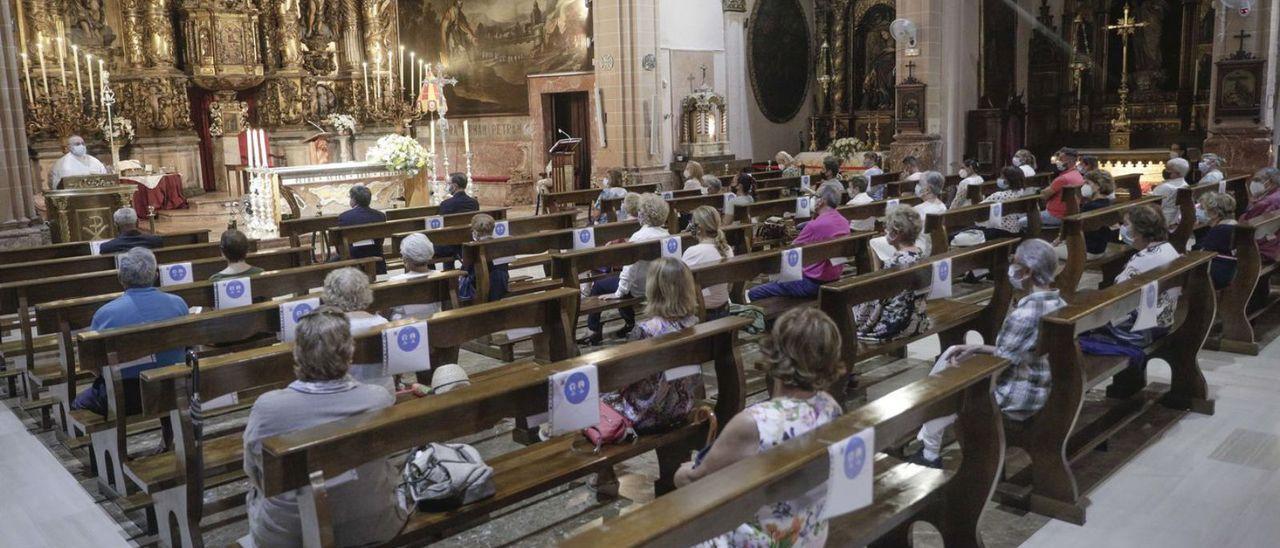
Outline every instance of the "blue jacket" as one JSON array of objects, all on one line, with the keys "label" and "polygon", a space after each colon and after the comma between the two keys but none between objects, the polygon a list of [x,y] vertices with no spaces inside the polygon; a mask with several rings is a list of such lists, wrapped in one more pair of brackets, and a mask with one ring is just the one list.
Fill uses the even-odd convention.
[{"label": "blue jacket", "polygon": [[[383,222],[387,221],[385,213],[369,207],[358,206],[339,214],[339,226],[347,226]],[[349,251],[352,258],[356,259],[370,257],[383,257],[383,239],[373,239],[373,245],[350,246]],[[379,261],[377,265],[377,274],[386,274],[385,261]]]},{"label": "blue jacket", "polygon": [[[128,288],[124,294],[100,307],[95,313],[90,326],[91,330],[98,331],[156,322],[187,315],[188,307],[181,297],[164,292],[157,288]],[[140,372],[160,366],[183,362],[185,358],[183,348],[174,348],[156,354],[157,362],[128,368],[121,371],[122,378],[137,378]]]},{"label": "blue jacket", "polygon": [[161,237],[157,235],[143,233],[139,230],[133,229],[120,234],[115,238],[103,243],[100,247],[100,254],[106,254],[119,253],[127,251],[135,247],[143,247],[151,249],[162,247],[163,241]]}]

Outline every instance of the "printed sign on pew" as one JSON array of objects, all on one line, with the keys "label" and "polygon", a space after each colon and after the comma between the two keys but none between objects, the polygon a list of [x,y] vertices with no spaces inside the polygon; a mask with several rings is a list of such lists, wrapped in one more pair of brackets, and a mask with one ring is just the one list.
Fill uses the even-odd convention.
[{"label": "printed sign on pew", "polygon": [[280,338],[281,342],[291,342],[295,339],[297,324],[301,318],[312,312],[320,306],[320,298],[307,298],[299,300],[281,303],[279,307],[280,315],[280,323],[281,327]]},{"label": "printed sign on pew", "polygon": [[246,277],[218,281],[214,282],[215,294],[215,307],[219,310],[233,308],[252,304],[251,279]]},{"label": "printed sign on pew", "polygon": [[803,277],[803,248],[792,248],[784,250],[781,254],[781,266],[777,281],[781,282],[798,281]]},{"label": "printed sign on pew", "polygon": [[595,248],[595,241],[594,228],[589,227],[576,230],[574,234],[573,247],[574,250]]},{"label": "printed sign on pew", "polygon": [[161,287],[165,287],[173,285],[193,283],[194,279],[192,262],[183,262],[161,265],[159,266]]},{"label": "printed sign on pew", "polygon": [[598,370],[596,365],[589,364],[554,374],[548,379],[548,414],[550,425],[550,435],[554,436],[598,425],[600,420],[598,381]]},{"label": "printed sign on pew", "polygon": [[869,428],[850,437],[832,444],[828,447],[829,455],[829,475],[826,487],[826,500],[821,519],[830,519],[852,512],[870,505],[873,500],[873,485],[875,445],[875,428]]},{"label": "printed sign on pew", "polygon": [[386,329],[382,331],[383,341],[384,375],[390,375],[431,370],[428,333],[428,324],[424,320],[400,327]]}]

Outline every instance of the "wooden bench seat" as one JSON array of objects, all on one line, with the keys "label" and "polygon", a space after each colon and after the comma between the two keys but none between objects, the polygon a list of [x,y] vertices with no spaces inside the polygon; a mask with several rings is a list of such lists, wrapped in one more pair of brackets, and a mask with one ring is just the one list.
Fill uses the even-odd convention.
[{"label": "wooden bench seat", "polygon": [[[320,235],[322,239],[323,259],[328,260],[330,256],[327,232],[329,228],[338,226],[338,214],[332,215],[321,215],[310,217],[299,217],[295,215],[293,218],[280,220],[278,231],[281,237],[288,238],[291,247],[297,247],[302,245],[301,239],[303,235],[312,235],[312,240],[310,244],[314,252],[316,242],[315,235]],[[437,215],[439,211],[439,205],[432,206],[420,206],[388,209],[383,211],[388,221],[410,218],[417,218]]]},{"label": "wooden bench seat", "polygon": [[1233,243],[1236,259],[1236,272],[1230,283],[1222,292],[1219,311],[1220,330],[1210,341],[1210,347],[1230,352],[1252,355],[1259,355],[1262,346],[1254,322],[1261,315],[1273,309],[1274,305],[1280,301],[1280,296],[1272,291],[1271,282],[1277,267],[1276,263],[1266,261],[1262,255],[1258,243],[1260,239],[1275,237],[1280,230],[1280,213],[1272,213],[1237,224],[1234,228]]},{"label": "wooden bench seat", "polygon": [[[114,254],[100,255],[80,256],[12,264],[0,264],[0,283],[7,283],[92,272],[114,270],[116,266]],[[207,242],[158,248],[153,250],[158,264],[188,261],[219,257],[221,253],[218,242]],[[257,240],[250,242],[251,251],[256,251]]]},{"label": "wooden bench seat", "polygon": [[[0,264],[8,265],[29,262],[91,255],[91,246],[89,241],[77,241],[38,246],[4,250],[0,251]],[[162,247],[168,247],[209,242],[209,230],[197,229],[160,234],[162,242]]]},{"label": "wooden bench seat", "polygon": [[1152,207],[1159,211],[1162,199],[1158,196],[1148,196],[1137,200],[1119,201],[1110,206],[1064,217],[1060,233],[1068,251],[1068,259],[1056,278],[1055,285],[1062,293],[1062,297],[1069,302],[1074,298],[1085,270],[1101,270],[1103,278],[1099,287],[1107,287],[1124,266],[1125,262],[1134,252],[1128,245],[1117,242],[1109,245],[1106,253],[1101,257],[1091,259],[1087,257],[1085,233],[1123,223],[1126,213],[1134,207]]},{"label": "wooden bench seat", "polygon": [[[930,238],[930,252],[934,254],[944,253],[950,249],[952,237],[958,232],[986,223],[990,217],[991,203],[980,203],[964,207],[950,209],[942,213],[931,213],[926,216],[924,231]],[[1039,195],[1030,195],[1001,202],[1003,216],[1014,215],[1023,215],[1027,220],[1027,226],[1023,238],[1039,238],[1041,233]]]},{"label": "wooden bench seat", "polygon": [[978,304],[968,303],[950,299],[937,299],[928,301],[927,309],[931,324],[931,328],[921,333],[916,337],[898,339],[881,342],[858,340],[856,359],[860,361],[876,356],[889,354],[906,346],[910,343],[934,335],[945,333],[957,327],[968,323],[974,318],[980,316],[986,306]]},{"label": "wooden bench seat", "polygon": [[[390,235],[390,250],[384,256],[389,259],[400,257],[401,242],[409,235],[419,233],[426,235],[434,246],[459,246],[472,240],[470,225],[466,224],[431,230],[400,232]],[[575,223],[575,214],[571,212],[556,212],[541,215],[509,219],[510,236],[521,236],[548,231],[571,229]]]},{"label": "wooden bench seat", "polygon": [[[383,240],[391,238],[398,233],[427,231],[430,217],[411,217],[356,225],[336,226],[327,229],[328,240],[334,247],[338,256],[344,259],[351,258],[350,248],[353,243],[368,240]],[[482,208],[476,211],[466,212],[440,216],[444,227],[468,227],[468,233],[472,217],[479,214],[487,214],[498,220],[506,220],[507,208]]]},{"label": "wooden bench seat", "polygon": [[[538,194],[535,206],[535,214],[540,214],[557,211],[567,208],[575,208],[579,206],[587,206],[589,223],[596,215],[592,214],[595,203],[603,189],[599,188],[582,189]],[[628,191],[641,194],[655,192],[659,186],[655,183],[640,183],[623,187]]]}]

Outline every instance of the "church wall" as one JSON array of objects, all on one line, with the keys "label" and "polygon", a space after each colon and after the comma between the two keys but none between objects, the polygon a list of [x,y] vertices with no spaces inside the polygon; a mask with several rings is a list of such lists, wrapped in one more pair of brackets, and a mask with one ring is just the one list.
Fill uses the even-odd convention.
[{"label": "church wall", "polygon": [[1227,57],[1240,48],[1240,41],[1233,37],[1242,31],[1251,35],[1244,40],[1244,48],[1255,56],[1268,60],[1264,72],[1261,116],[1258,124],[1247,118],[1227,118],[1220,121],[1216,120],[1217,86],[1219,69],[1215,62],[1211,81],[1215,83],[1210,103],[1209,134],[1205,142],[1205,150],[1222,155],[1227,161],[1228,174],[1249,173],[1262,167],[1276,165],[1277,147],[1280,142],[1280,128],[1276,118],[1280,113],[1280,87],[1277,82],[1277,63],[1280,59],[1280,11],[1273,3],[1256,2],[1249,17],[1241,17],[1233,12],[1219,13],[1216,28],[1213,56],[1216,61]]},{"label": "church wall", "polygon": [[[744,38],[742,53],[737,56],[743,60],[743,70],[745,91],[744,95],[748,109],[748,121],[752,139],[750,157],[756,161],[772,160],[778,151],[785,150],[794,154],[806,150],[804,140],[808,130],[808,120],[814,111],[814,96],[816,84],[810,83],[809,93],[804,104],[792,119],[784,123],[774,123],[764,116],[751,89],[749,69],[746,59],[746,49],[747,39]],[[821,43],[817,37],[813,1],[801,1],[811,34],[812,46],[816,49]],[[746,15],[750,16],[756,4],[756,0],[746,0]],[[803,83],[797,82],[796,86],[803,86]],[[811,73],[810,80],[815,76]]]}]

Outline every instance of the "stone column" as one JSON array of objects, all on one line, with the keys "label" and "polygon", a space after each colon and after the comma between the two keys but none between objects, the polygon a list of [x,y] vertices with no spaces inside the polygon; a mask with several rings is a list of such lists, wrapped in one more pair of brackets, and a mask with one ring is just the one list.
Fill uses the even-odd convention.
[{"label": "stone column", "polygon": [[[0,25],[0,249],[44,244],[48,237],[38,222],[35,207],[33,170],[27,153],[28,143],[25,130],[23,94],[20,79],[16,27],[10,24]],[[0,20],[13,22],[12,3],[0,1]]]},{"label": "stone column", "polygon": [[[645,55],[659,53],[657,24],[658,18],[657,0],[594,0],[592,4],[594,23],[596,82],[603,95],[606,140],[605,147],[597,151],[593,165],[620,166],[637,173],[637,180],[667,182],[674,179],[665,166],[670,156],[665,147],[660,147],[657,154],[651,154],[647,117],[653,112],[652,103],[660,86],[659,70],[649,71],[642,68]],[[673,120],[677,114],[673,105],[671,113]],[[668,123],[661,120],[653,120],[657,124]]]},{"label": "stone column", "polygon": [[746,43],[746,23],[747,15],[744,2],[735,2],[729,1],[724,3],[724,13],[725,57],[726,63],[724,88],[728,106],[731,151],[739,160],[752,158],[752,138],[748,112],[753,100],[749,90]]},{"label": "stone column", "polygon": [[[1255,2],[1253,12],[1245,18],[1232,11],[1219,12],[1213,51],[1214,65],[1212,77],[1208,134],[1204,145],[1205,151],[1218,154],[1227,160],[1227,172],[1232,175],[1249,173],[1276,163],[1277,145],[1280,141],[1280,124],[1276,124],[1280,111],[1277,104],[1277,56],[1280,52],[1280,9],[1270,2]],[[1266,60],[1262,82],[1262,110],[1259,119],[1219,117],[1216,110],[1219,68],[1216,63],[1235,54],[1242,47],[1238,35],[1242,31],[1249,35],[1244,39],[1243,49],[1254,57]]]}]

